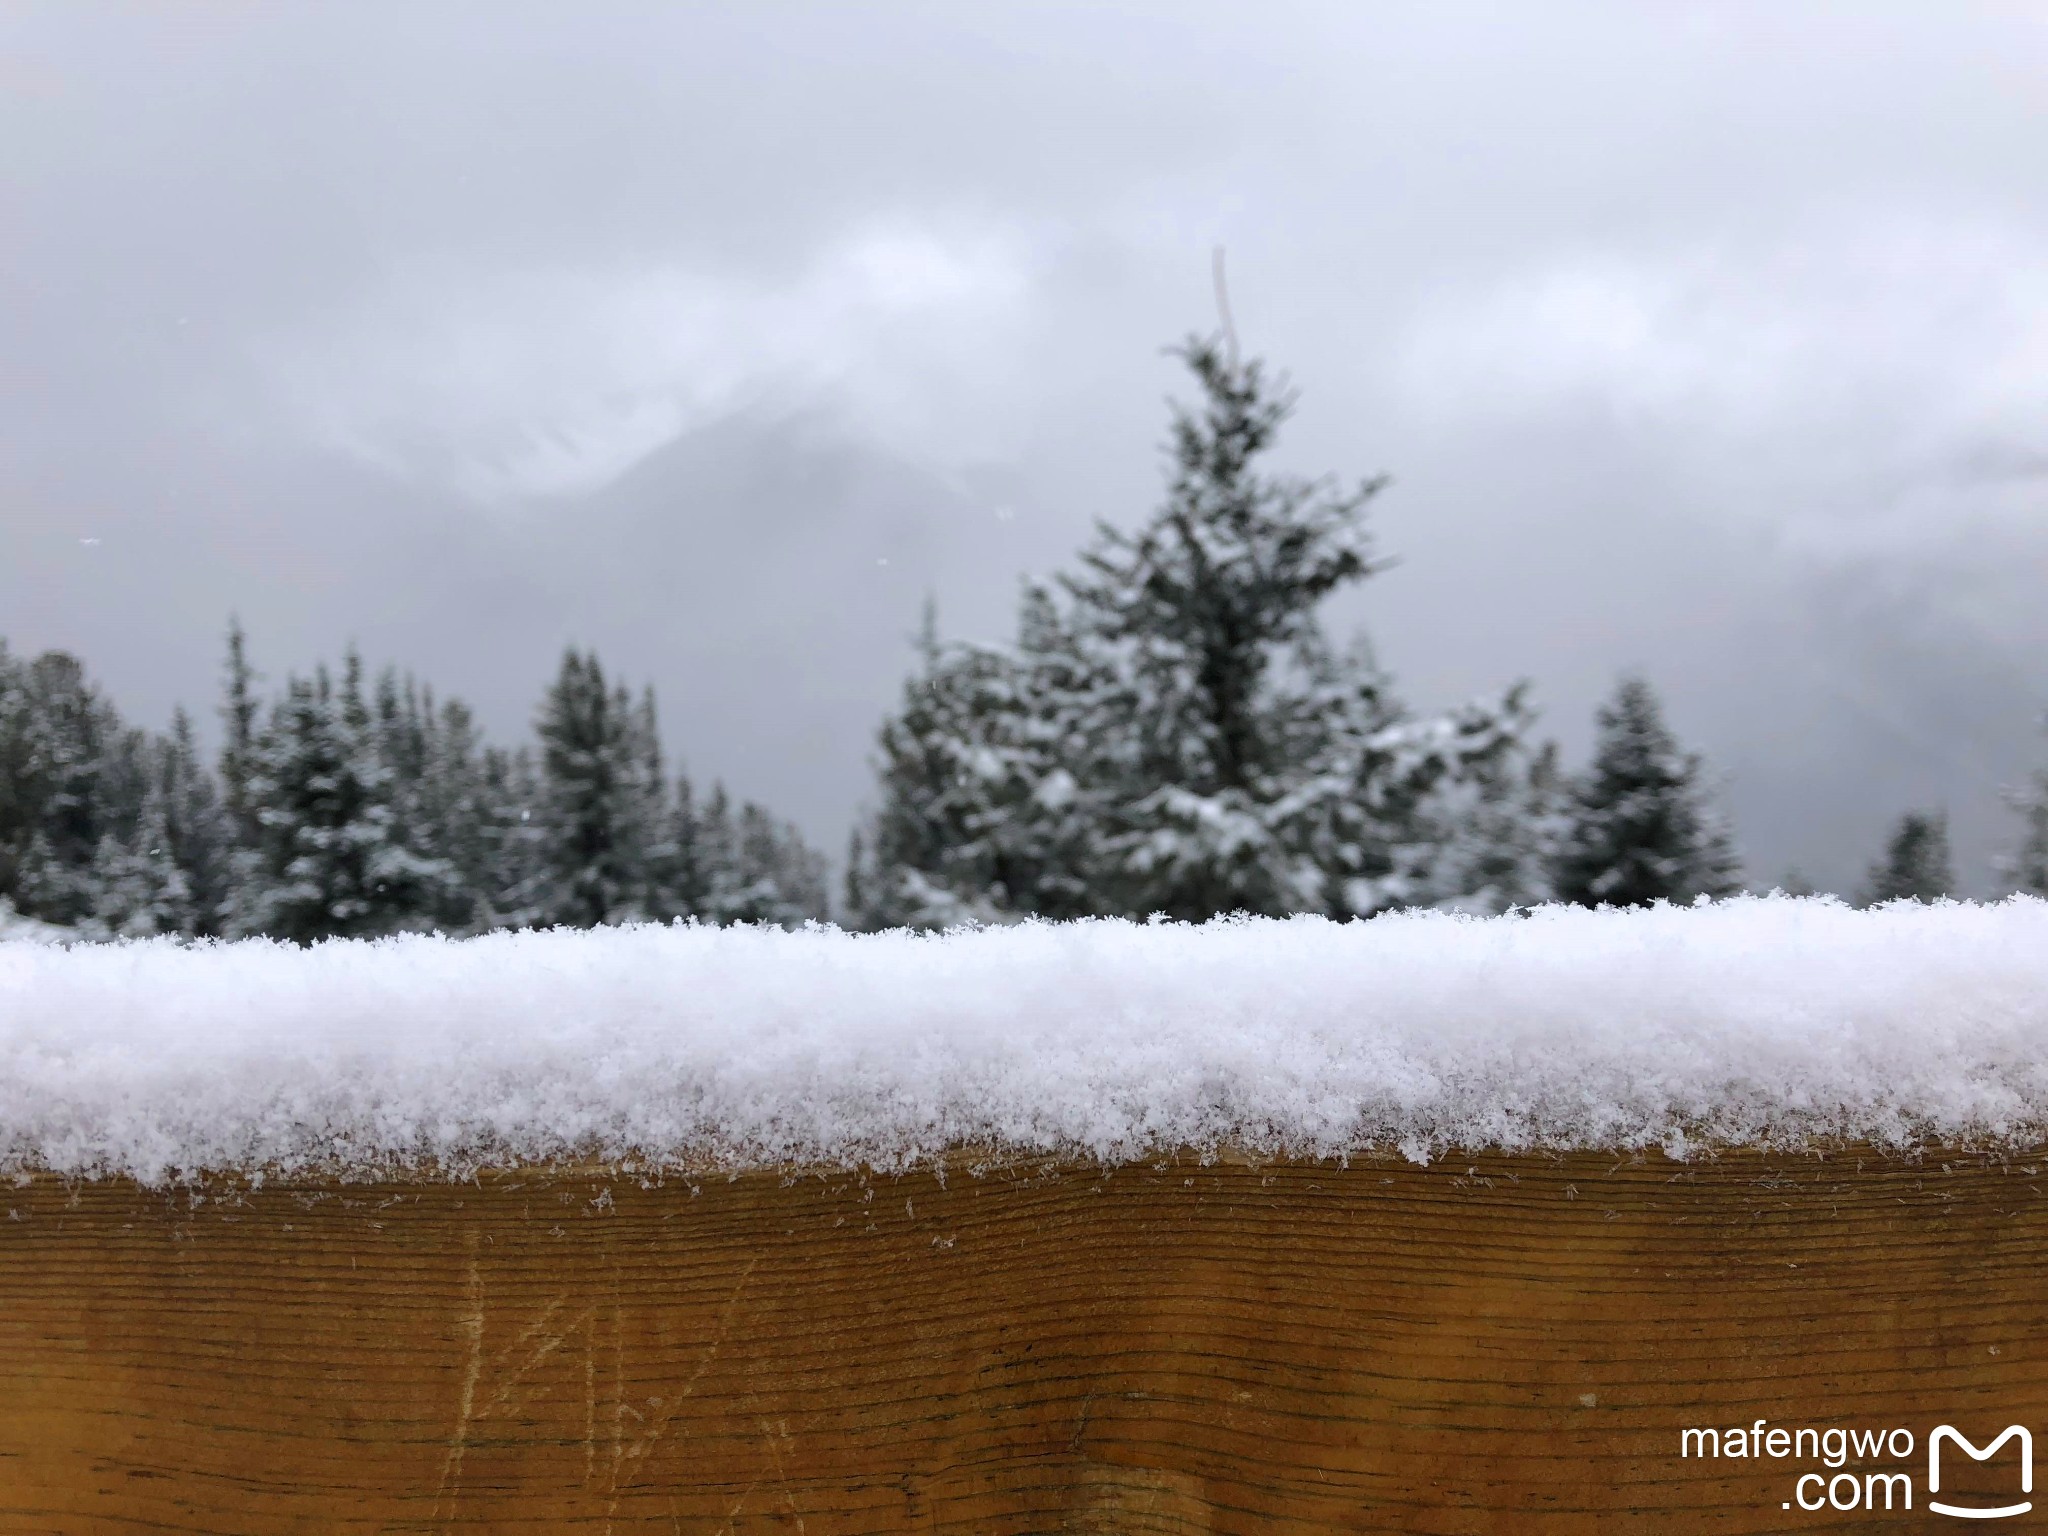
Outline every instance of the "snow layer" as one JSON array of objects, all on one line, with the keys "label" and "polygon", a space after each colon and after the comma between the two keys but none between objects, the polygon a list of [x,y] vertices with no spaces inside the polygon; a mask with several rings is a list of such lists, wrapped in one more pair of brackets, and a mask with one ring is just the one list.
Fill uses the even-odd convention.
[{"label": "snow layer", "polygon": [[1183,1146],[1321,1155],[1393,1148],[1420,1159],[1448,1149],[1800,1144],[1815,1139],[2027,1143],[2048,1134],[2048,901],[1850,909],[1831,900],[1771,898],[1626,913],[1560,909],[1494,920],[1419,913],[1360,922],[1232,920],[1199,927],[1098,922],[985,929],[934,936],[656,926],[317,945],[0,944],[0,1160],[7,1167],[164,1180],[207,1170],[342,1170],[574,1157],[671,1167],[910,1163],[962,1146],[1124,1160]]}]

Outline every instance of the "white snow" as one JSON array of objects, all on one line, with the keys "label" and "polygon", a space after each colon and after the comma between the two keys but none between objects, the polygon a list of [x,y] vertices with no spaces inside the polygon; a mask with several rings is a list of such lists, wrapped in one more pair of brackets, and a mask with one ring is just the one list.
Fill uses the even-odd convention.
[{"label": "white snow", "polygon": [[1551,908],[1508,919],[1413,913],[1339,925],[1328,920],[1037,924],[930,935],[669,927],[330,943],[303,950],[259,940],[229,945],[0,943],[0,1166],[164,1180],[207,1170],[341,1170],[576,1157],[656,1167],[911,1163],[962,1146],[1126,1160],[1180,1146],[1321,1155],[1391,1148],[1420,1159],[1454,1148],[1622,1148],[1865,1138],[1893,1146],[1933,1139],[2011,1145],[2048,1138],[2048,900],[1851,910],[1829,899],[1765,898],[1624,913]]}]

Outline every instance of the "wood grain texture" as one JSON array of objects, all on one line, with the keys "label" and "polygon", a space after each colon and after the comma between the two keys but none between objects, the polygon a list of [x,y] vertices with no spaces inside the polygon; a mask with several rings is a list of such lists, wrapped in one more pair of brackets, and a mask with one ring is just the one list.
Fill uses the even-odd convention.
[{"label": "wood grain texture", "polygon": [[[1850,1150],[1830,1157],[1463,1157],[1424,1170],[1400,1162],[1011,1169],[986,1175],[635,1180],[586,1172],[489,1176],[479,1183],[297,1184],[186,1195],[40,1177],[0,1195],[0,1532],[1021,1532],[1025,1533],[1765,1531],[1927,1528],[1926,1516],[1786,1512],[1801,1462],[1681,1459],[1683,1426],[1774,1425],[1957,1426],[1980,1436],[2012,1423],[2048,1426],[2048,1181],[2037,1163],[1938,1155],[1913,1164]],[[1925,1454],[1886,1468],[1925,1476]]]}]

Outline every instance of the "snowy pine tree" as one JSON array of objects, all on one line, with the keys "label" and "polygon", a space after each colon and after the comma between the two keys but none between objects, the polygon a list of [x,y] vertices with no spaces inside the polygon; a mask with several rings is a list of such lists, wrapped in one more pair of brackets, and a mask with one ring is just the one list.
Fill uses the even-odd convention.
[{"label": "snowy pine tree", "polygon": [[2025,830],[2016,851],[2001,862],[2001,871],[2011,880],[2014,891],[2048,897],[2048,773],[2037,779],[2032,796],[2019,807],[2025,819]]},{"label": "snowy pine tree", "polygon": [[687,837],[697,878],[690,912],[703,920],[722,924],[740,919],[747,893],[740,871],[738,837],[727,792],[722,783],[714,783],[711,791],[695,814]]},{"label": "snowy pine tree", "polygon": [[1411,904],[1483,915],[1536,906],[1553,899],[1552,868],[1563,831],[1563,785],[1554,744],[1531,745],[1521,718],[1522,699],[1516,694],[1502,717],[1508,724],[1507,739],[1497,750],[1474,753],[1465,772],[1444,774],[1419,806],[1421,866],[1416,870]]},{"label": "snowy pine tree", "polygon": [[531,752],[525,746],[512,751],[493,747],[483,751],[478,812],[479,863],[472,878],[478,901],[475,930],[540,927],[546,920],[544,908],[551,870],[540,775]]},{"label": "snowy pine tree", "polygon": [[798,830],[753,802],[743,803],[735,810],[723,785],[715,783],[701,808],[694,812],[684,840],[696,882],[690,914],[715,924],[748,923],[795,927],[827,916],[827,873],[824,861],[805,841]]},{"label": "snowy pine tree", "polygon": [[139,812],[143,781],[131,762],[141,747],[90,682],[78,660],[62,652],[49,652],[26,663],[16,662],[0,643],[0,895],[25,917],[70,927],[89,919],[97,904],[95,869],[102,837],[122,832]]},{"label": "snowy pine tree", "polygon": [[172,832],[170,807],[165,785],[160,781],[150,784],[134,827],[124,839],[109,833],[102,836],[94,865],[95,907],[80,929],[89,936],[127,938],[193,934],[200,926],[200,910],[191,879],[179,862]]},{"label": "snowy pine tree", "polygon": [[1564,834],[1552,869],[1556,899],[1579,905],[1643,906],[1657,901],[1688,902],[1699,896],[1720,897],[1735,894],[1740,884],[1739,864],[1730,838],[1709,798],[1699,757],[1681,750],[1664,720],[1660,703],[1646,680],[1624,678],[1611,702],[1600,709],[1593,764],[1570,787]]},{"label": "snowy pine tree", "polygon": [[634,900],[640,918],[664,922],[688,911],[679,891],[683,851],[666,775],[654,691],[645,686],[628,714],[623,769],[627,818],[624,834],[635,851],[639,884]]},{"label": "snowy pine tree", "polygon": [[264,934],[303,943],[326,937],[367,937],[425,928],[445,866],[408,843],[392,800],[396,773],[383,761],[368,705],[362,696],[360,660],[351,652],[338,691],[324,665],[310,681],[294,677],[251,747],[246,793],[256,826],[255,842],[243,858],[227,927],[237,935]]},{"label": "snowy pine tree", "polygon": [[733,845],[737,859],[732,886],[737,894],[727,901],[723,920],[772,924],[791,927],[825,916],[825,869],[793,826],[783,823],[758,804],[749,801],[741,806]]},{"label": "snowy pine tree", "polygon": [[706,910],[710,886],[710,877],[704,833],[704,821],[689,774],[679,773],[669,813],[670,825],[665,841],[669,851],[665,890],[679,915],[702,915]]},{"label": "snowy pine tree", "polygon": [[625,689],[609,687],[597,659],[570,649],[544,701],[539,721],[547,875],[540,906],[549,922],[584,927],[664,916],[669,902],[659,883],[657,839],[667,838],[666,784],[661,775],[651,693],[636,705]]},{"label": "snowy pine tree", "polygon": [[0,641],[0,900],[24,914],[92,938],[121,934],[210,932],[226,876],[224,830],[215,811],[212,780],[197,760],[188,720],[179,712],[168,739],[127,727],[73,658],[58,652],[18,663]]},{"label": "snowy pine tree", "polygon": [[860,927],[945,927],[1007,920],[1026,912],[1065,917],[1090,910],[1077,890],[1068,903],[1050,885],[1061,865],[1051,854],[1061,820],[1072,810],[1074,776],[1054,758],[1054,742],[1039,727],[1053,718],[1047,652],[1053,639],[1039,624],[1053,623],[1043,591],[1026,591],[1026,633],[1019,657],[981,647],[943,647],[929,604],[917,644],[921,669],[905,682],[900,709],[879,731],[882,805],[848,865],[849,921]]},{"label": "snowy pine tree", "polygon": [[1944,813],[1907,812],[1897,822],[1887,842],[1884,856],[1869,869],[1860,899],[1863,907],[1905,898],[1931,902],[1950,894],[1955,885]]},{"label": "snowy pine tree", "polygon": [[171,735],[163,744],[158,763],[167,837],[172,857],[188,888],[192,917],[189,932],[202,937],[219,935],[231,878],[232,829],[216,783],[199,756],[190,719],[182,709],[174,711]]},{"label": "snowy pine tree", "polygon": [[860,826],[856,825],[849,835],[845,865],[842,878],[841,903],[847,926],[856,930],[885,928],[905,925],[884,920],[876,922],[871,919],[877,904],[877,894],[874,887],[877,872],[869,854],[866,838]]},{"label": "snowy pine tree", "polygon": [[443,931],[460,934],[485,931],[495,925],[491,794],[481,739],[470,710],[461,700],[449,699],[436,708],[431,692],[426,692],[419,707],[419,774],[406,793],[407,813],[421,852],[435,861],[442,874],[435,893],[434,918]]},{"label": "snowy pine tree", "polygon": [[395,740],[382,730],[364,693],[361,657],[352,648],[345,657],[338,704],[347,779],[359,798],[355,815],[347,829],[348,847],[360,870],[362,912],[357,932],[369,934],[428,931],[436,926],[436,913],[445,905],[454,871],[426,848],[418,815],[418,791],[425,768],[426,749],[416,693],[409,712],[401,705]]},{"label": "snowy pine tree", "polygon": [[337,827],[348,812],[331,804],[342,778],[343,752],[334,715],[331,682],[323,666],[314,679],[288,678],[284,697],[273,704],[266,720],[252,729],[247,744],[224,755],[222,771],[230,808],[238,810],[243,825],[233,859],[234,881],[223,926],[228,937],[267,935],[306,942],[345,930],[334,926],[325,876]]},{"label": "snowy pine tree", "polygon": [[250,790],[259,705],[254,688],[256,675],[248,662],[246,636],[237,618],[230,618],[221,715],[224,737],[219,763],[223,808],[234,845],[241,849],[254,848],[259,836]]},{"label": "snowy pine tree", "polygon": [[1367,913],[1390,905],[1457,900],[1438,848],[1457,817],[1447,792],[1514,750],[1527,717],[1513,698],[1437,720],[1409,718],[1364,650],[1334,651],[1319,621],[1324,600],[1374,570],[1363,517],[1379,480],[1343,492],[1328,481],[1270,474],[1257,467],[1294,403],[1261,369],[1197,340],[1181,352],[1203,391],[1199,409],[1175,408],[1166,501],[1135,533],[1101,524],[1078,573],[1027,591],[1014,648],[922,645],[922,669],[880,736],[882,802],[864,840],[870,864],[858,877],[868,922],[934,924],[1010,914],[1207,917],[1222,911]]},{"label": "snowy pine tree", "polygon": [[92,776],[91,796],[94,803],[94,818],[104,841],[109,835],[124,839],[132,835],[142,816],[145,802],[159,777],[156,740],[146,731],[124,726],[109,708],[99,739],[97,760]]},{"label": "snowy pine tree", "polygon": [[179,710],[169,737],[153,738],[141,732],[122,732],[104,758],[102,773],[103,827],[91,874],[93,909],[78,922],[82,936],[111,938],[217,934],[229,871],[226,826],[212,779],[199,761],[188,717]]},{"label": "snowy pine tree", "polygon": [[1099,741],[1121,785],[1093,886],[1119,910],[1195,919],[1235,910],[1269,914],[1318,907],[1328,878],[1299,833],[1318,816],[1302,799],[1301,765],[1332,746],[1318,726],[1343,720],[1342,709],[1317,720],[1313,699],[1330,691],[1316,678],[1308,690],[1291,687],[1286,673],[1321,652],[1318,607],[1327,596],[1364,578],[1373,569],[1363,513],[1382,482],[1368,481],[1346,494],[1327,482],[1262,473],[1256,466],[1293,407],[1291,393],[1267,382],[1257,361],[1238,365],[1213,344],[1196,342],[1181,353],[1203,390],[1199,409],[1175,407],[1168,493],[1162,508],[1133,534],[1101,523],[1080,574],[1065,579],[1075,629],[1103,680],[1082,703],[1082,730]]},{"label": "snowy pine tree", "polygon": [[[453,867],[430,852],[437,834],[428,805],[429,705],[411,675],[401,679],[393,667],[380,671],[371,700],[361,702],[348,721],[353,750],[361,761],[359,771],[373,787],[382,811],[380,833],[389,843],[411,851],[421,864],[415,881],[383,882],[380,924],[392,932],[450,927],[450,909],[460,905],[452,890],[455,882]],[[344,694],[360,690],[359,663],[352,652],[346,665],[359,676],[354,691],[344,682]]]},{"label": "snowy pine tree", "polygon": [[2021,819],[2022,829],[2018,843],[2011,853],[1999,861],[1999,869],[2017,891],[2048,897],[2048,767],[2035,771],[2026,785],[2008,794],[2008,803]]}]

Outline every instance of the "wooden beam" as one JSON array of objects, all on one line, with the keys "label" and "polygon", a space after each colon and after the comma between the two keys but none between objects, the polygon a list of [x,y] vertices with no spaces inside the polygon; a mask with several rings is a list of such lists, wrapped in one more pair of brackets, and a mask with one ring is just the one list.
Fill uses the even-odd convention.
[{"label": "wooden beam", "polygon": [[[1907,1472],[1923,1520],[1927,1434],[1948,1422],[1980,1442],[2011,1423],[2048,1428],[2048,1185],[2036,1163],[1939,1154],[1914,1163],[1851,1150],[1828,1157],[1739,1154],[1691,1164],[1607,1155],[1456,1157],[1426,1169],[1395,1161],[1005,1169],[986,1174],[638,1179],[588,1171],[489,1175],[479,1182],[277,1183],[191,1195],[37,1177],[0,1195],[0,1531],[1020,1533],[1770,1531],[1853,1517],[1788,1511],[1798,1476]],[[1680,1456],[1684,1428],[1749,1426],[1907,1428],[1915,1453],[1849,1461]],[[1940,1498],[1991,1500],[2017,1476],[2001,1455],[1982,1465],[1952,1455]]]}]

